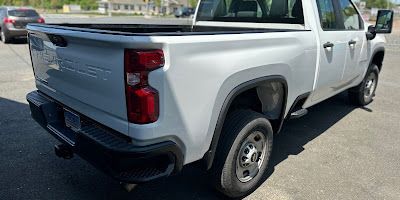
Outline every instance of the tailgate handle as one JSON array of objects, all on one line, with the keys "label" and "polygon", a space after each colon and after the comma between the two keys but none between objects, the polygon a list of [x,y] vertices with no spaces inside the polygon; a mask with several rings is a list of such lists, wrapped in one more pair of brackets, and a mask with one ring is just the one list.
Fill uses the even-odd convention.
[{"label": "tailgate handle", "polygon": [[55,46],[61,47],[65,47],[69,44],[68,43],[62,36],[51,34],[47,34],[47,35],[49,39]]}]

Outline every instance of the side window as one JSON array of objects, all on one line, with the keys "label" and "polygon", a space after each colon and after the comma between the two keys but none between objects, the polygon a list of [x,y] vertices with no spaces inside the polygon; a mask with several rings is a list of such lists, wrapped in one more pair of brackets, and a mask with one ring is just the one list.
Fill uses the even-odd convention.
[{"label": "side window", "polygon": [[323,30],[336,30],[338,29],[337,24],[337,20],[335,15],[335,11],[332,0],[317,0],[318,10],[319,10],[320,20],[321,26]]},{"label": "side window", "polygon": [[302,0],[202,0],[200,3],[196,19],[199,21],[211,21],[234,22],[266,23],[276,23],[299,24],[304,24]]},{"label": "side window", "polygon": [[344,29],[349,30],[357,30],[362,29],[362,26],[360,22],[360,17],[356,9],[352,3],[351,4],[350,0],[339,0],[341,9],[341,13],[343,18],[344,25]]}]

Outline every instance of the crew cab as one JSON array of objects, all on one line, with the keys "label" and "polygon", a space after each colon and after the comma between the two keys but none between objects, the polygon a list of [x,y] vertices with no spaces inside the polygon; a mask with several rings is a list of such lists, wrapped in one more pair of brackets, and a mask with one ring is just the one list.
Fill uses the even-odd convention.
[{"label": "crew cab", "polygon": [[210,176],[210,182],[223,194],[231,198],[242,198],[254,191],[261,183],[266,172],[274,138],[280,131],[285,121],[305,115],[308,108],[343,91],[348,91],[350,102],[360,106],[367,105],[373,100],[384,56],[385,37],[381,33],[391,33],[394,13],[388,9],[379,11],[376,26],[369,26],[362,18],[354,3],[349,0],[201,0],[198,5],[193,23],[188,25],[100,24],[28,24],[30,50],[37,90],[27,94],[32,116],[40,125],[61,142],[56,148],[56,154],[64,158],[71,158],[75,153],[120,182],[137,184],[179,173],[184,166],[197,161],[204,162]]}]

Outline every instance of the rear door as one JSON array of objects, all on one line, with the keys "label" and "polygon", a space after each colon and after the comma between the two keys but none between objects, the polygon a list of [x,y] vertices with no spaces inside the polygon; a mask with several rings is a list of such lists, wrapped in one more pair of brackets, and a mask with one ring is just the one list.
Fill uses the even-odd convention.
[{"label": "rear door", "polygon": [[336,0],[316,0],[318,8],[320,21],[319,33],[320,41],[320,53],[319,70],[315,86],[315,91],[312,98],[313,101],[317,101],[321,99],[324,99],[332,95],[341,88],[343,72],[345,68],[346,53],[348,45],[348,35],[342,31],[340,25],[340,19],[338,16],[338,6]]},{"label": "rear door", "polygon": [[361,56],[362,53],[366,55],[366,51],[362,52],[363,48],[366,43],[366,35],[364,29],[364,25],[360,15],[357,10],[353,3],[349,0],[338,0],[340,7],[340,15],[343,26],[343,31],[347,33],[346,35],[348,44],[347,47],[347,52],[345,68],[343,75],[343,81],[346,83],[351,84],[361,75],[364,68],[360,63],[363,58],[367,56]]}]

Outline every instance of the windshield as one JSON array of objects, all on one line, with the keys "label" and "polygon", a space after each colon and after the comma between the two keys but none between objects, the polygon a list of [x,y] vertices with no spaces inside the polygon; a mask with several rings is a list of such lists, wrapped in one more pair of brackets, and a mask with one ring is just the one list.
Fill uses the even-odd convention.
[{"label": "windshield", "polygon": [[270,23],[281,23],[300,24],[304,24],[304,20],[302,4],[302,0],[202,0],[200,4],[197,19],[199,21],[214,21],[237,22],[247,22]]},{"label": "windshield", "polygon": [[37,17],[39,16],[37,12],[35,10],[23,9],[20,9],[16,10],[9,10],[8,13],[9,16],[20,17]]}]

